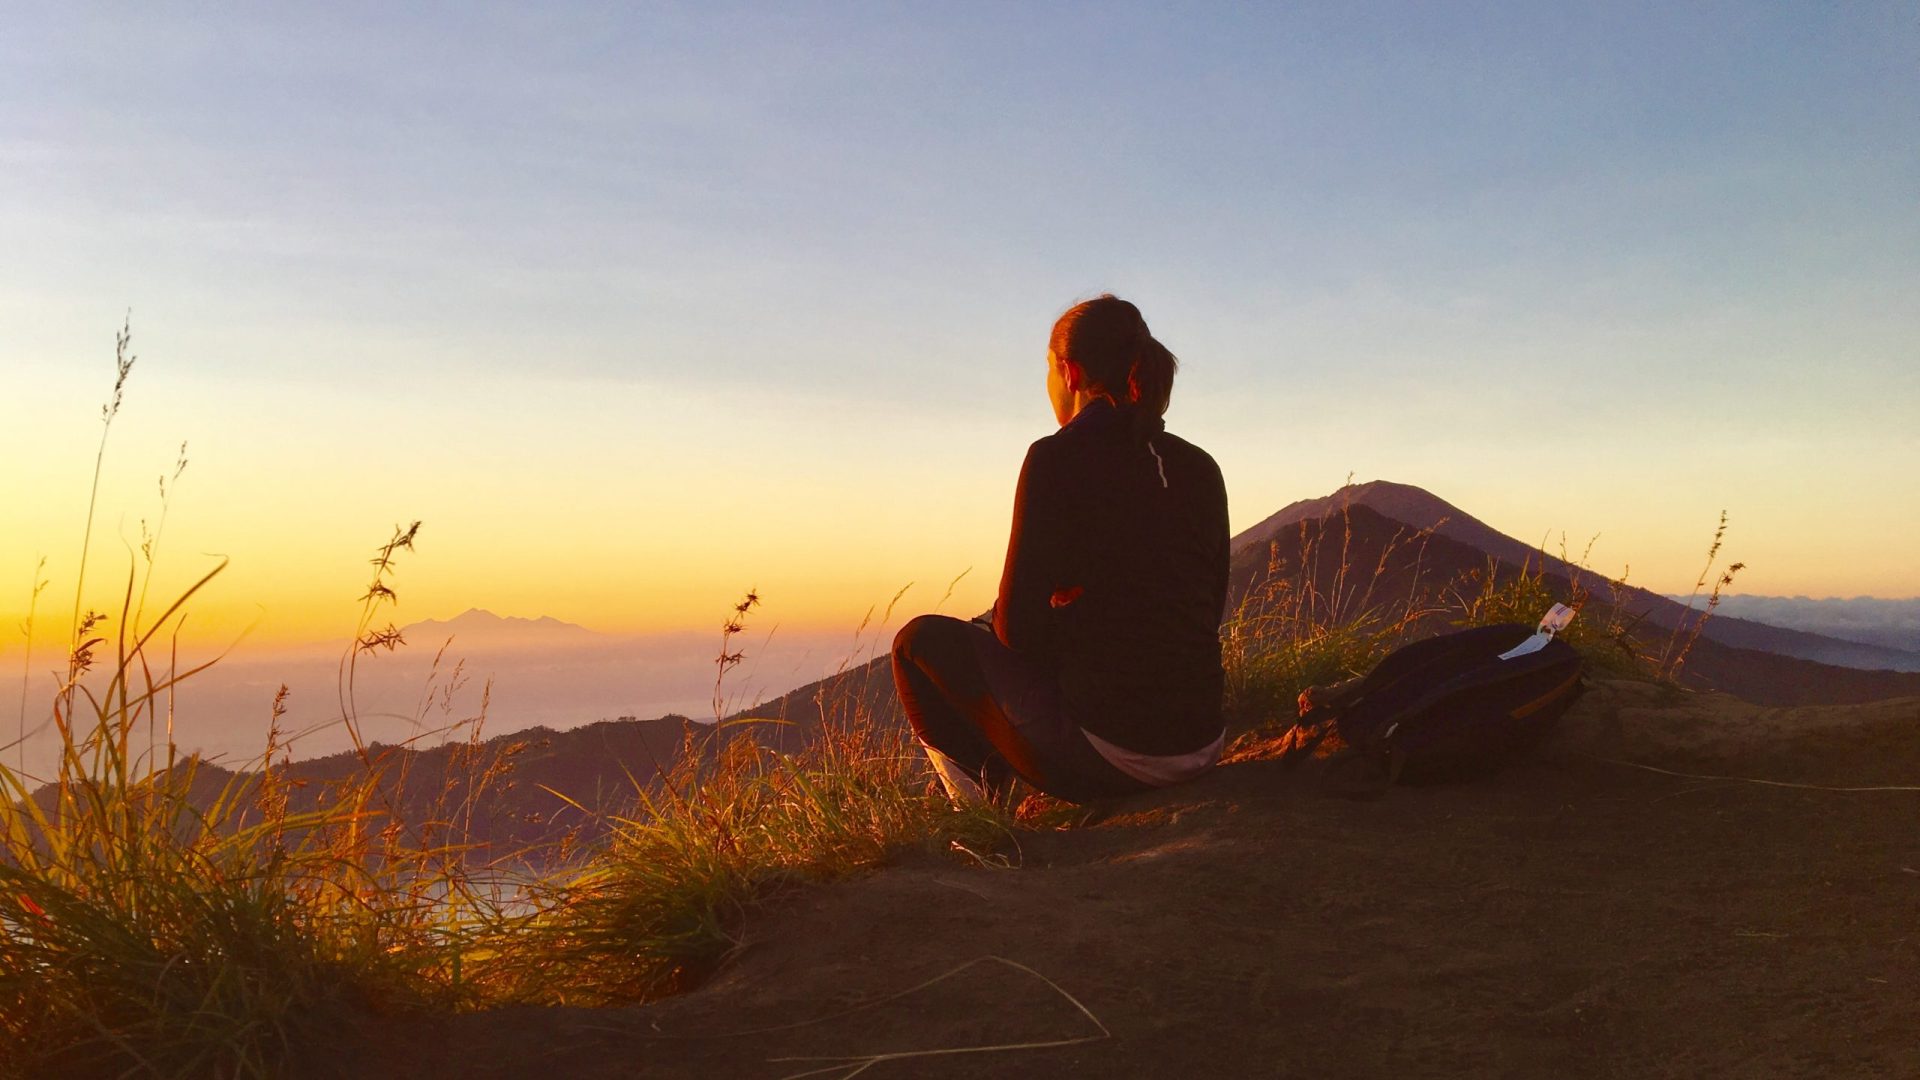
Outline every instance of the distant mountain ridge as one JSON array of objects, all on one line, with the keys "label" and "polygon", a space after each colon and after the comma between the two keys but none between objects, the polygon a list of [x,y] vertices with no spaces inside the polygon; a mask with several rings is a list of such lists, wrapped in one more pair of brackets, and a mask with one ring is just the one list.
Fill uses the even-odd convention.
[{"label": "distant mountain ridge", "polygon": [[428,619],[406,625],[400,631],[410,639],[423,643],[451,636],[468,645],[510,641],[518,643],[533,641],[558,643],[603,639],[605,635],[578,625],[546,616],[531,619],[517,616],[501,616],[485,609],[472,608],[448,620]]},{"label": "distant mountain ridge", "polygon": [[[1328,496],[1294,502],[1233,538],[1233,552],[1270,541],[1289,528],[1339,513],[1344,507],[1361,506],[1416,529],[1433,529],[1435,534],[1480,550],[1512,566],[1534,565],[1561,576],[1577,575],[1604,590],[1604,576],[1585,570],[1502,533],[1433,494],[1415,486],[1378,480],[1346,486]],[[1703,637],[1729,646],[1858,669],[1920,672],[1920,652],[1873,643],[1855,641],[1729,616],[1723,610],[1707,622]],[[1701,600],[1691,612],[1684,603],[1629,585],[1617,599],[1632,610],[1644,612],[1649,622],[1662,627],[1690,626],[1700,615]]]}]

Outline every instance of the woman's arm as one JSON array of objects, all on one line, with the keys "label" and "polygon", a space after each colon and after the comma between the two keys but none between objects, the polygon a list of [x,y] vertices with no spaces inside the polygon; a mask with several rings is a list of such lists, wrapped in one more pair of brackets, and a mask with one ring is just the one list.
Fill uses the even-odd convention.
[{"label": "woman's arm", "polygon": [[1214,573],[1212,579],[1214,608],[1221,622],[1225,620],[1230,581],[1231,551],[1231,534],[1226,490],[1223,477],[1216,463],[1209,457],[1215,494],[1213,504],[1215,509],[1210,526],[1214,539]]},{"label": "woman's arm", "polygon": [[1056,589],[1068,584],[1066,491],[1048,457],[1044,439],[1031,445],[1022,467],[1016,491],[1010,537],[994,612],[994,629],[999,640],[1014,651],[1049,659],[1057,651],[1050,599]]}]

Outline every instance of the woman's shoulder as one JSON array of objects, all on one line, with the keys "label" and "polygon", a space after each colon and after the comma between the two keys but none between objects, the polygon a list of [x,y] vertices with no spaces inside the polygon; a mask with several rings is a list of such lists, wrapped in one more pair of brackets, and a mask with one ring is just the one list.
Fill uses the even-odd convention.
[{"label": "woman's shoulder", "polygon": [[1071,450],[1066,439],[1066,429],[1059,430],[1034,440],[1029,446],[1026,453],[1026,461],[1030,468],[1036,462],[1057,460]]},{"label": "woman's shoulder", "polygon": [[1028,447],[1021,469],[1021,483],[1028,488],[1041,487],[1052,490],[1071,486],[1075,478],[1084,468],[1084,464],[1077,460],[1076,448],[1063,436],[1064,432],[1056,432],[1034,440]]}]

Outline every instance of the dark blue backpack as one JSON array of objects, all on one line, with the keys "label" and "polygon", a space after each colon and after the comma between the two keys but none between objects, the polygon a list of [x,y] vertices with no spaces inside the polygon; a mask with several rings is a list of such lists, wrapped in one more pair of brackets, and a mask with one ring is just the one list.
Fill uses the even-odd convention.
[{"label": "dark blue backpack", "polygon": [[1485,774],[1538,742],[1582,692],[1583,659],[1571,645],[1525,624],[1502,624],[1449,633],[1410,644],[1393,652],[1364,678],[1329,691],[1315,690],[1302,695],[1300,725],[1283,756],[1312,754],[1334,760],[1344,772],[1375,773],[1388,784],[1447,781]]}]

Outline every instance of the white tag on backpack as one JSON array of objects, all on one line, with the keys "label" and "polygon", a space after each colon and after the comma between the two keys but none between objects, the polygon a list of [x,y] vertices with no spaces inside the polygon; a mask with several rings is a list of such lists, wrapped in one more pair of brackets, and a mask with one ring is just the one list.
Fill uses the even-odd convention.
[{"label": "white tag on backpack", "polygon": [[1506,660],[1530,654],[1544,648],[1557,632],[1568,626],[1576,614],[1575,610],[1557,602],[1543,617],[1538,625],[1536,633],[1512,649],[1499,655],[1498,659]]},{"label": "white tag on backpack", "polygon": [[1550,633],[1556,633],[1566,628],[1577,614],[1575,610],[1563,604],[1555,603],[1541,620],[1538,626],[1539,631]]}]

